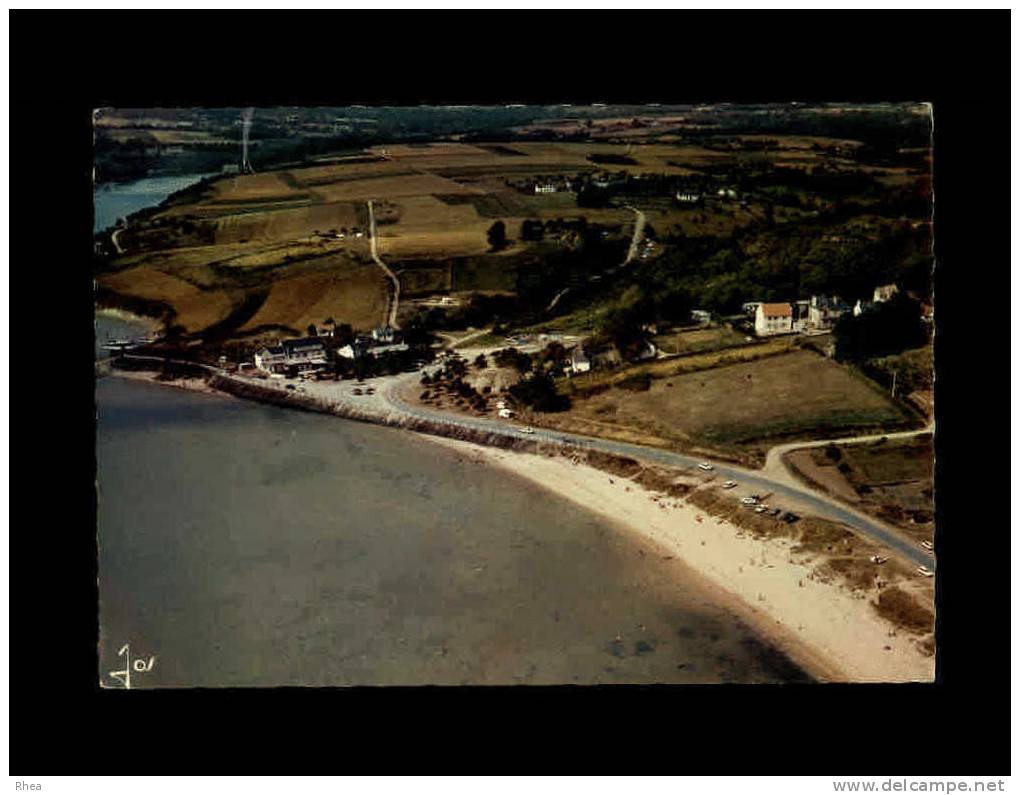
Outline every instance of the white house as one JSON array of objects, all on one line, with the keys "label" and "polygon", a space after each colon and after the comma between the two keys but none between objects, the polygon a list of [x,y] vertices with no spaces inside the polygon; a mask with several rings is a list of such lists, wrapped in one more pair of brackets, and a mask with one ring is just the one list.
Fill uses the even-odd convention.
[{"label": "white house", "polygon": [[571,361],[570,368],[572,373],[590,372],[591,368],[591,362],[584,352],[581,346],[577,345],[571,352]]},{"label": "white house", "polygon": [[264,348],[256,352],[254,356],[254,363],[256,368],[268,373],[273,373],[286,368],[286,356],[283,348],[278,346],[273,348]]},{"label": "white house", "polygon": [[636,359],[640,361],[657,358],[658,350],[654,343],[646,341],[638,353]]},{"label": "white house", "polygon": [[810,300],[798,300],[790,304],[793,311],[791,324],[793,332],[802,332],[806,331],[809,325],[810,307]]},{"label": "white house", "polygon": [[898,293],[898,287],[894,284],[886,284],[888,285],[876,286],[873,295],[873,302],[878,303],[885,302],[889,300]]},{"label": "white house", "polygon": [[300,369],[305,369],[312,366],[327,363],[324,342],[318,336],[298,339],[284,340],[280,346],[284,350],[287,366],[296,366]]},{"label": "white house", "polygon": [[267,347],[260,350],[254,356],[255,367],[265,372],[272,373],[278,373],[294,366],[300,370],[307,369],[327,362],[324,344],[317,336],[299,339],[286,340],[274,347]]},{"label": "white house", "polygon": [[763,303],[758,305],[755,316],[755,332],[761,336],[793,332],[793,307],[788,303]]},{"label": "white house", "polygon": [[874,303],[869,301],[863,301],[858,299],[853,309],[853,316],[858,317],[874,308]]},{"label": "white house", "polygon": [[373,341],[388,343],[393,342],[394,338],[394,329],[388,325],[385,325],[381,327],[373,329],[371,333]]}]

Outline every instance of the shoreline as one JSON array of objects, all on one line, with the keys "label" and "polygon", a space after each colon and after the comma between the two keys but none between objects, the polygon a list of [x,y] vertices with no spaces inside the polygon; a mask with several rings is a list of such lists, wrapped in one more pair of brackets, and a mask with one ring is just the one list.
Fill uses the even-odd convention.
[{"label": "shoreline", "polygon": [[795,560],[788,539],[756,539],[736,526],[703,513],[700,509],[582,463],[575,463],[567,458],[493,448],[448,438],[430,437],[430,441],[460,451],[479,463],[498,466],[592,512],[626,532],[665,551],[722,606],[730,610],[820,682],[922,682],[934,679],[934,657],[925,657],[907,631],[895,630],[873,610],[868,598],[837,584],[824,583],[814,577],[810,559]]},{"label": "shoreline", "polygon": [[722,607],[735,615],[820,682],[926,682],[934,680],[935,658],[920,651],[916,637],[894,628],[874,611],[868,596],[815,577],[811,558],[795,559],[789,539],[756,539],[737,527],[689,505],[560,454],[543,454],[534,442],[512,447],[487,443],[493,439],[464,439],[431,433],[426,425],[360,411],[318,408],[286,393],[261,400],[258,391],[242,390],[241,394],[216,388],[200,377],[160,381],[152,371],[115,371],[116,376],[203,393],[242,398],[417,431],[429,441],[457,450],[481,465],[495,465],[589,511],[619,529],[664,551]]}]

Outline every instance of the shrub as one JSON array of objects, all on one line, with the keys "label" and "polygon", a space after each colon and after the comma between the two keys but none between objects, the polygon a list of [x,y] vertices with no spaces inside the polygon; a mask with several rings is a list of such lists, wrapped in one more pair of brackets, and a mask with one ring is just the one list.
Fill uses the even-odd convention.
[{"label": "shrub", "polygon": [[631,391],[646,391],[650,389],[652,378],[647,372],[640,372],[627,377],[616,384],[619,388]]}]

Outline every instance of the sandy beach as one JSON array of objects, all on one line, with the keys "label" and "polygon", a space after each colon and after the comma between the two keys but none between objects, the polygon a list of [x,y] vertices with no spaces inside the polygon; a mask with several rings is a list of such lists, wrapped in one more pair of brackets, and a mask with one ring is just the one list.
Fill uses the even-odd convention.
[{"label": "sandy beach", "polygon": [[685,566],[703,578],[719,599],[822,682],[895,682],[932,681],[936,660],[919,649],[916,636],[895,628],[876,613],[866,597],[839,585],[815,580],[810,563],[795,561],[789,539],[755,539],[734,526],[710,516],[675,499],[652,492],[630,481],[560,456],[546,456],[501,450],[446,438],[428,437],[438,444],[455,448],[479,463],[496,466],[527,479],[595,513],[650,543],[649,554],[673,556],[677,566]]}]

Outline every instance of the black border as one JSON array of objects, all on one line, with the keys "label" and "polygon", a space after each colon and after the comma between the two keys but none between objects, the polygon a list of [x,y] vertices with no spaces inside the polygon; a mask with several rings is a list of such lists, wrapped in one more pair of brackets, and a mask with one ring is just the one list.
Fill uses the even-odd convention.
[{"label": "black border", "polygon": [[[11,425],[18,442],[11,459],[10,575],[11,771],[56,774],[507,772],[604,772],[705,774],[997,774],[1009,771],[1009,582],[1006,492],[991,453],[1007,436],[1000,399],[1008,336],[1009,122],[1009,25],[1005,12],[416,12],[394,10],[377,12],[11,12]],[[936,110],[937,504],[939,519],[939,683],[933,686],[677,687],[101,692],[95,686],[94,410],[92,397],[91,280],[82,254],[91,248],[90,109],[96,106],[709,101],[929,100]],[[24,347],[51,350],[60,365],[46,374],[23,376]]]}]

